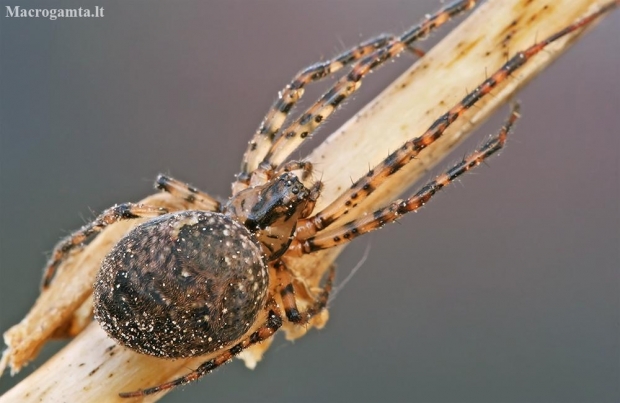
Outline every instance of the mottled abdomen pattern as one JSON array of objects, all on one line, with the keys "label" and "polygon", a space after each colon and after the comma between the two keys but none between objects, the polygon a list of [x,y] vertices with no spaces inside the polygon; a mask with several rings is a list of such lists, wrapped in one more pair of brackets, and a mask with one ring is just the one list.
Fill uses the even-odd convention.
[{"label": "mottled abdomen pattern", "polygon": [[105,258],[95,283],[95,316],[107,333],[122,344],[141,353],[168,358],[196,356],[214,351],[230,343],[245,334],[254,322],[265,301],[268,285],[268,270],[261,247],[249,230],[229,217],[222,214],[198,211],[184,211],[158,217],[135,228],[121,240]]}]

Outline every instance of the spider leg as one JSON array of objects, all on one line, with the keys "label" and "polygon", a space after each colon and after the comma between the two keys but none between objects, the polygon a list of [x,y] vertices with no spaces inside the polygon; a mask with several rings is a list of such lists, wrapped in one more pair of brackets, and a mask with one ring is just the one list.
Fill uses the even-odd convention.
[{"label": "spider leg", "polygon": [[272,265],[280,282],[280,295],[286,316],[289,321],[301,325],[305,324],[314,316],[326,307],[330,292],[331,292],[335,275],[335,265],[330,266],[330,271],[320,294],[310,306],[303,312],[299,311],[296,301],[295,290],[293,284],[293,275],[281,259]]},{"label": "spider leg", "polygon": [[214,358],[202,364],[197,368],[184,376],[156,386],[136,391],[119,393],[119,396],[124,398],[133,397],[141,397],[177,387],[194,381],[209,373],[218,367],[226,363],[242,351],[251,346],[267,339],[273,335],[282,325],[282,318],[273,299],[270,299],[271,302],[267,305],[268,313],[265,323],[257,330],[249,336],[230,348],[224,351]]},{"label": "spider leg", "polygon": [[582,19],[545,39],[516,54],[481,84],[448,111],[436,120],[423,135],[408,141],[404,144],[352,185],[350,189],[346,191],[321,211],[313,216],[298,223],[296,237],[301,240],[308,239],[319,231],[327,227],[343,215],[347,213],[357,206],[359,202],[368,196],[390,176],[395,173],[412,160],[424,149],[440,138],[449,126],[469,109],[533,57],[544,49],[549,44],[589,24],[601,15],[617,6],[620,0],[608,4],[589,16]]},{"label": "spider leg", "polygon": [[155,184],[156,188],[167,192],[186,201],[201,210],[210,211],[220,211],[221,203],[211,196],[187,184],[163,175],[158,175]]},{"label": "spider leg", "polygon": [[68,257],[71,251],[80,246],[91,236],[97,234],[110,225],[118,221],[142,218],[150,218],[159,216],[168,213],[167,209],[140,204],[128,203],[122,203],[114,206],[103,211],[96,219],[82,227],[60,241],[55,247],[44,271],[42,282],[42,290],[48,289],[60,263]]},{"label": "spider leg", "polygon": [[503,147],[510,131],[515,122],[519,117],[519,105],[515,104],[508,119],[497,135],[494,136],[480,148],[467,156],[460,162],[425,185],[417,192],[406,200],[396,200],[389,205],[359,219],[351,221],[343,225],[324,232],[320,232],[316,235],[303,240],[288,249],[299,254],[310,253],[318,250],[330,248],[348,242],[361,235],[381,227],[386,224],[397,220],[401,215],[417,210],[424,205],[440,190],[460,176],[479,165],[484,161]]},{"label": "spider leg", "polygon": [[361,85],[361,80],[374,69],[397,56],[410,47],[413,42],[425,37],[433,30],[444,24],[453,17],[474,7],[476,2],[472,0],[459,0],[443,8],[434,14],[429,16],[421,23],[414,26],[400,36],[392,39],[382,47],[376,50],[353,65],[350,72],[343,77],[312,106],[289,126],[283,130],[281,135],[275,141],[259,165],[259,170],[268,170],[278,166],[314,132],[326,118],[332,114],[343,101],[354,93]]},{"label": "spider leg", "polygon": [[[476,2],[472,0],[459,0],[446,7],[420,24],[413,27],[399,38],[384,34],[363,43],[329,61],[318,63],[303,70],[279,94],[278,98],[262,122],[249,144],[242,161],[241,170],[233,184],[233,194],[248,186],[252,172],[258,168],[261,161],[265,167],[270,163],[275,166],[279,165],[299,144],[319,123],[307,125],[302,122],[303,117],[311,113],[313,122],[319,115],[321,120],[330,113],[348,96],[359,87],[359,79],[354,80],[344,79],[336,87],[339,91],[330,91],[312,108],[285,131],[289,137],[298,135],[301,137],[275,163],[269,155],[273,153],[275,139],[291,110],[303,95],[305,85],[311,82],[318,81],[330,75],[350,63],[364,58],[374,60],[383,58],[386,52],[376,55],[380,50],[389,47],[388,57],[378,62],[365,63],[365,67],[354,68],[354,72],[364,70],[363,74],[406,49],[420,57],[425,53],[411,45],[416,41],[425,37],[434,29],[442,25],[453,16],[472,8]],[[392,45],[398,42],[397,51]],[[326,104],[321,109],[320,104]],[[355,87],[352,91],[349,87]]]},{"label": "spider leg", "polygon": [[305,86],[310,83],[319,81],[330,76],[348,64],[365,56],[384,46],[393,38],[391,35],[383,34],[362,43],[330,60],[314,64],[300,71],[286,87],[278,94],[278,98],[272,106],[249,143],[242,160],[241,171],[237,176],[237,182],[247,184],[250,177],[250,172],[256,169],[258,165],[269,149],[274,139],[290,112],[303,95]]},{"label": "spider leg", "polygon": [[300,161],[296,160],[294,161],[290,161],[284,164],[281,168],[276,171],[275,176],[277,176],[285,172],[289,172],[297,170],[301,170],[302,174],[301,178],[302,181],[306,179],[311,175],[313,170],[313,166],[311,162],[307,161]]}]

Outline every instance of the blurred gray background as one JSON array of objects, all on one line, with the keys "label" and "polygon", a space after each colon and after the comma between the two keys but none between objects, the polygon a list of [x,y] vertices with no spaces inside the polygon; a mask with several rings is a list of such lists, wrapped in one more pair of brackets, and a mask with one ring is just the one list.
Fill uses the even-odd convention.
[{"label": "blurred gray background", "polygon": [[[620,15],[617,11],[522,92],[523,116],[506,152],[436,198],[420,213],[355,242],[339,259],[340,281],[371,247],[363,267],[331,304],[331,319],[326,328],[291,344],[279,338],[253,373],[236,361],[199,382],[167,395],[164,402],[264,401],[331,402],[402,401],[455,402],[620,402],[619,254],[620,240],[620,139],[617,120],[620,105]],[[0,204],[0,332],[20,320],[35,300],[45,259],[57,240],[115,202],[132,201],[151,193],[156,173],[166,172],[219,196],[226,196],[247,142],[279,90],[299,69],[381,32],[399,32],[439,6],[439,1],[263,1],[103,2],[91,4],[105,7],[105,19],[4,19],[5,5],[56,7],[86,7],[87,1],[3,1],[0,23]],[[412,59],[405,57],[367,79],[362,91],[320,134],[329,133],[395,77]],[[452,162],[500,126],[505,108],[451,158]],[[0,378],[0,394],[44,361],[36,360],[17,377]],[[54,342],[42,354],[50,354],[62,345]],[[423,44],[428,48],[441,34]]]}]

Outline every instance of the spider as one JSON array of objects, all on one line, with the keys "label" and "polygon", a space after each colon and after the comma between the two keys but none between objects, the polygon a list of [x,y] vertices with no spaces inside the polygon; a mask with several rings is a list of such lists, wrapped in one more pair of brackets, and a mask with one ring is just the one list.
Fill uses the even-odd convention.
[{"label": "spider", "polygon": [[[399,200],[363,218],[332,228],[331,224],[350,211],[421,151],[438,139],[450,124],[548,44],[566,34],[582,27],[618,3],[612,3],[591,16],[517,54],[461,101],[438,119],[423,135],[405,143],[326,208],[315,213],[314,206],[321,192],[321,181],[314,181],[308,188],[303,183],[314,171],[307,161],[286,161],[291,153],[349,96],[359,87],[360,80],[371,70],[409,48],[412,43],[453,16],[474,6],[474,1],[456,1],[398,37],[383,36],[367,42],[327,62],[315,65],[301,72],[284,90],[255,135],[246,153],[230,199],[223,203],[175,179],[159,176],[157,187],[191,203],[195,209],[177,212],[131,203],[121,204],[108,209],[93,221],[58,244],[46,269],[43,288],[50,284],[56,268],[75,248],[110,224],[122,220],[151,218],[132,231],[116,245],[104,261],[95,285],[96,315],[103,328],[120,343],[139,352],[165,358],[188,357],[216,351],[222,352],[182,378],[154,387],[121,395],[126,397],[150,394],[192,381],[209,372],[250,346],[271,337],[285,320],[302,325],[325,307],[334,274],[333,268],[314,304],[304,310],[297,307],[291,273],[283,261],[282,256],[300,256],[346,243],[358,236],[396,220],[401,215],[418,209],[439,190],[501,149],[518,114],[517,106],[497,135],[406,200]],[[302,95],[304,85],[330,75],[350,63],[352,69],[311,108],[282,130],[289,112]],[[198,294],[197,280],[204,281],[209,292]],[[261,312],[265,318],[263,323],[255,323]]]}]

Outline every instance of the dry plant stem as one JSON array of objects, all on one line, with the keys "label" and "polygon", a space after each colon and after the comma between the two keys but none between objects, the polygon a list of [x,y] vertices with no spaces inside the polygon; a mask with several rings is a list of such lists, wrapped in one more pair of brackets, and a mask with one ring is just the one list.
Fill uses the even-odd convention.
[{"label": "dry plant stem", "polygon": [[[517,50],[521,50],[596,10],[605,1],[579,0],[543,1],[505,0],[485,3],[438,45],[309,156],[326,185],[318,210],[350,186],[350,178],[357,178],[407,140],[421,134],[433,121],[483,80]],[[86,247],[86,253],[63,264],[56,279],[48,291],[43,293],[25,319],[5,333],[5,341],[9,347],[4,357],[4,365],[9,364],[15,372],[33,358],[48,339],[59,334],[79,334],[72,342],[30,376],[0,398],[0,402],[78,401],[82,402],[125,401],[116,394],[159,384],[187,372],[187,368],[206,361],[205,357],[172,361],[140,355],[117,345],[93,322],[83,329],[79,324],[88,315],[92,283],[102,258],[110,248],[135,222],[112,225]],[[541,71],[584,32],[578,32],[553,44],[537,56],[451,127],[444,137],[419,155],[417,159],[393,176],[356,211],[345,218],[351,219],[394,199],[441,159],[499,106],[506,102],[519,88]],[[324,252],[286,261],[311,290],[338,254],[340,247]],[[185,207],[166,193],[145,198],[146,203],[179,209]],[[268,342],[243,355],[248,365],[258,361]],[[306,330],[293,326],[284,326],[289,339],[300,337]],[[313,326],[322,326],[327,319],[326,314],[314,321]],[[144,397],[142,401],[157,401],[162,393]]]}]

